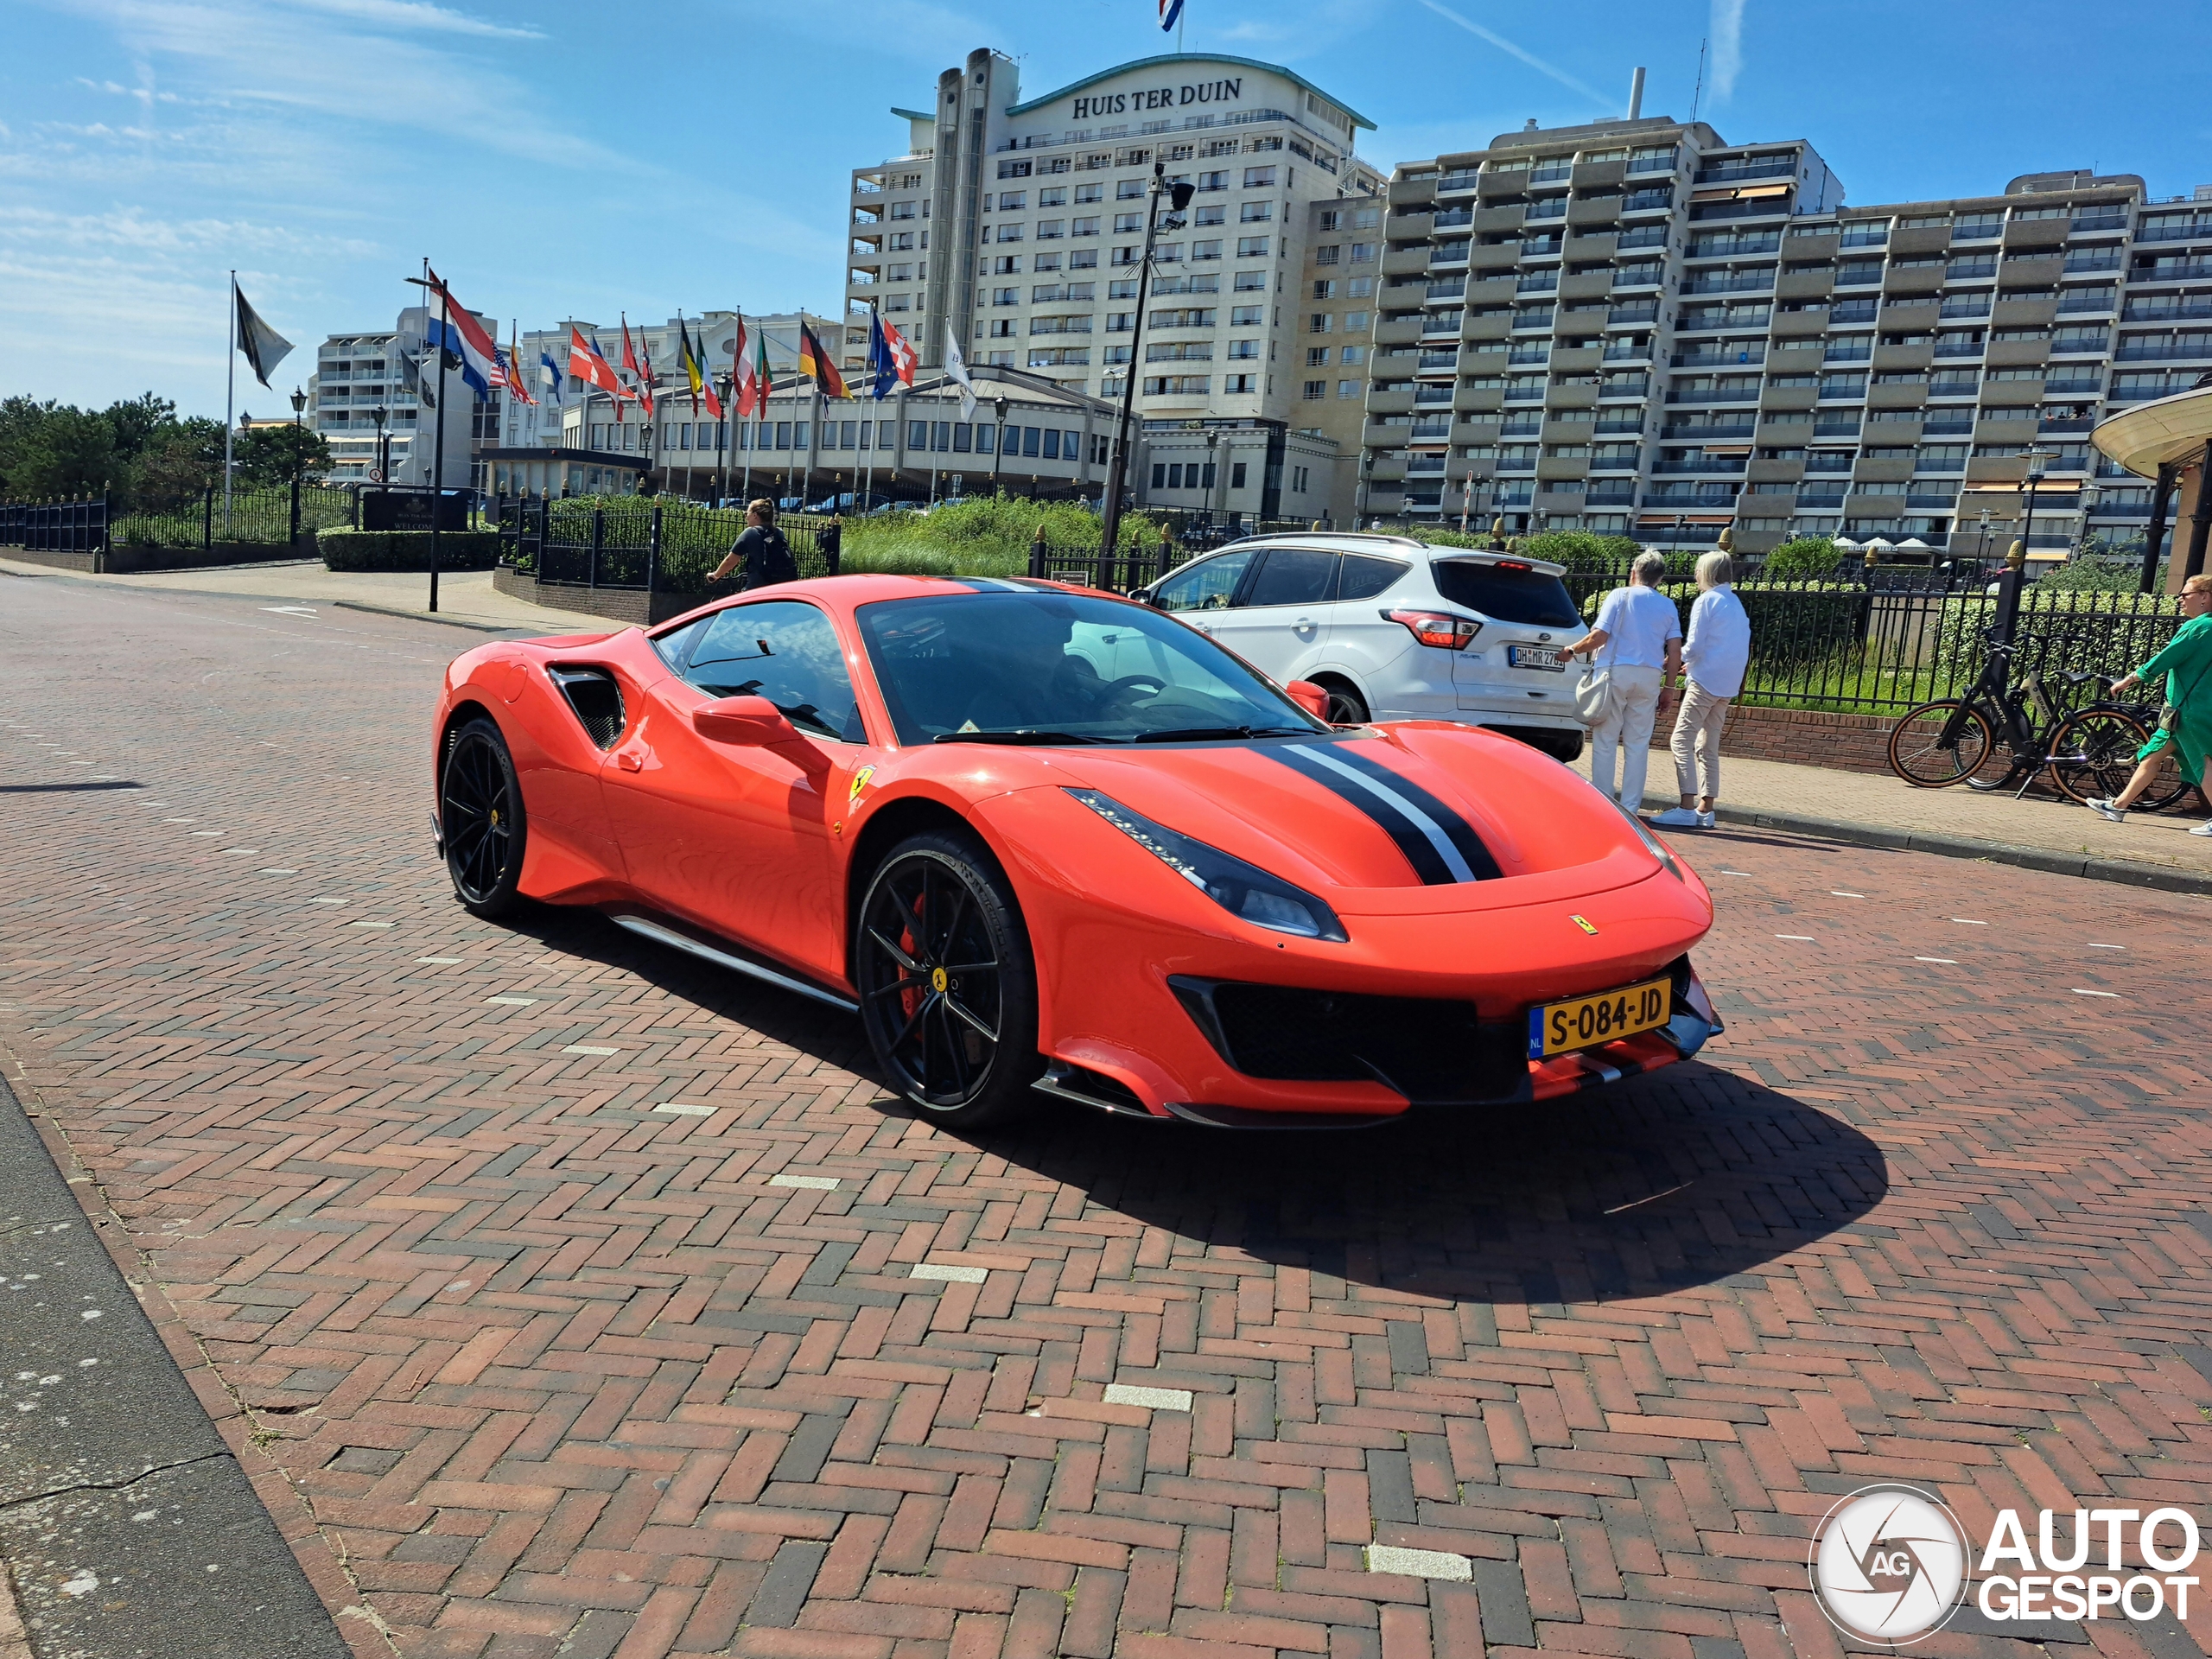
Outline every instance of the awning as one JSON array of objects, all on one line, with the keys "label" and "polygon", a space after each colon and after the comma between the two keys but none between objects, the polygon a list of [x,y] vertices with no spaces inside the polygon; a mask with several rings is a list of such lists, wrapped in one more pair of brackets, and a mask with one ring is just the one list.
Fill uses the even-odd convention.
[{"label": "awning", "polygon": [[1734,188],[1716,188],[1694,190],[1690,198],[1693,203],[1715,200],[1766,198],[1788,194],[1793,188],[1792,184],[1783,183]]},{"label": "awning", "polygon": [[2188,463],[2202,456],[2204,445],[2212,439],[2212,386],[2182,392],[2133,407],[2101,422],[2089,434],[2091,441],[2102,454],[2132,473],[2153,480],[2161,463]]}]

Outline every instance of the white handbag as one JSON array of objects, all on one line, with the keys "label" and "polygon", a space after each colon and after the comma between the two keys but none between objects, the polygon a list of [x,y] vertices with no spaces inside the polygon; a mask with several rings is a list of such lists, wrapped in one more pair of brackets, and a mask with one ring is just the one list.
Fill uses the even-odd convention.
[{"label": "white handbag", "polygon": [[1608,640],[1608,662],[1602,667],[1595,658],[1584,671],[1574,688],[1575,709],[1578,717],[1586,728],[1592,729],[1604,722],[1610,710],[1613,695],[1610,659],[1610,652],[1617,647],[1617,640]]}]

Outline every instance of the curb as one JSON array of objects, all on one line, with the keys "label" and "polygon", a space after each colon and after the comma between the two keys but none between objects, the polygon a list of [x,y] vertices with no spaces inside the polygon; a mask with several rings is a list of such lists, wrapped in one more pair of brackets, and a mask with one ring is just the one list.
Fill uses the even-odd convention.
[{"label": "curb", "polygon": [[110,1221],[86,1207],[11,1090],[0,1080],[0,1279],[11,1281],[10,1319],[0,1332],[0,1383],[13,1407],[0,1421],[0,1568],[11,1578],[17,1613],[35,1653],[160,1654],[166,1659],[348,1659],[350,1650],[297,1557],[99,1234]]},{"label": "curb", "polygon": [[1751,809],[1732,809],[1723,804],[1716,808],[1716,819],[1726,823],[1801,833],[1853,844],[1990,861],[2044,872],[2145,888],[2196,895],[2212,895],[2212,875],[2166,867],[2010,844],[1934,832],[1907,830],[1804,815]]},{"label": "curb", "polygon": [[528,621],[503,625],[472,621],[435,613],[402,610],[346,598],[315,601],[330,607],[403,620],[430,623],[491,634],[530,633],[532,626]]}]

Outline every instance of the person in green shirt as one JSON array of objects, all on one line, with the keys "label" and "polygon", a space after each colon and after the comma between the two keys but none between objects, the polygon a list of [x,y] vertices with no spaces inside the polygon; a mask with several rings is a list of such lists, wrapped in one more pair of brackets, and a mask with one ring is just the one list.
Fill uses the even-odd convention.
[{"label": "person in green shirt", "polygon": [[[2166,676],[2165,700],[2174,714],[2138,753],[2139,766],[2126,785],[2113,798],[2088,801],[2089,807],[2111,822],[2122,822],[2127,808],[2152,785],[2170,748],[2187,780],[2202,788],[2207,753],[2212,751],[2212,573],[2190,576],[2182,586],[2181,604],[2185,620],[2171,641],[2139,671],[2113,683],[2115,696],[2162,672]],[[2212,822],[2192,829],[2192,835],[2212,836]]]}]

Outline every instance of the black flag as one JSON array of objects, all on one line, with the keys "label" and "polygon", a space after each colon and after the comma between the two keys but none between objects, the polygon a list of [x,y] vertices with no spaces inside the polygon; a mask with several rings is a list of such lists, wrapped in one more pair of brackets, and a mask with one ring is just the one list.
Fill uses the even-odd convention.
[{"label": "black flag", "polygon": [[261,320],[233,279],[233,292],[237,315],[238,349],[245,354],[257,380],[266,388],[270,386],[268,376],[293,348],[291,344]]}]

